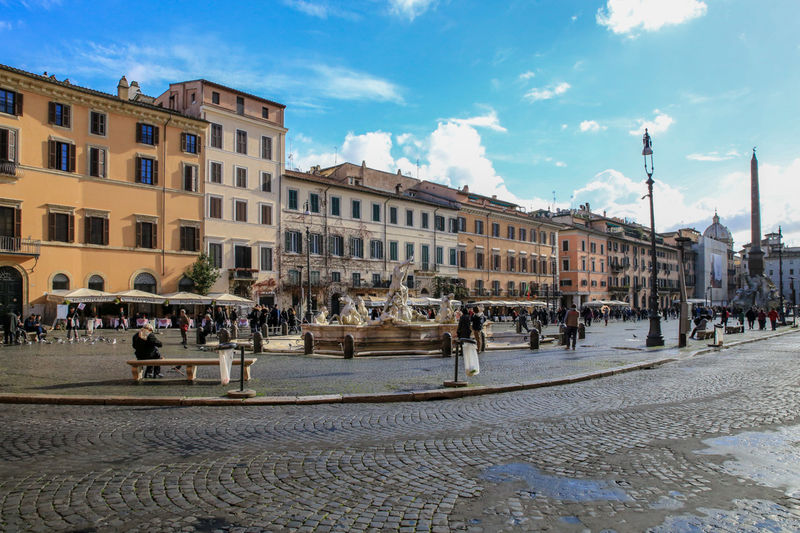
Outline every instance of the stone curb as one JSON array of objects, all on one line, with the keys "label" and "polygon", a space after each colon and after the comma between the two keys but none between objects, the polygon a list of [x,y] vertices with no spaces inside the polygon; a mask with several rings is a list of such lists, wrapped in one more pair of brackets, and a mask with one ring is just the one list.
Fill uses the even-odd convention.
[{"label": "stone curb", "polygon": [[800,332],[797,328],[758,338],[732,342],[719,347],[700,348],[683,356],[669,357],[641,363],[635,363],[593,372],[589,372],[545,380],[538,380],[489,386],[478,385],[461,388],[435,389],[406,392],[391,392],[368,394],[338,394],[295,396],[266,396],[242,399],[234,399],[219,397],[159,397],[52,395],[40,394],[36,395],[0,394],[0,404],[72,405],[135,406],[263,406],[331,404],[346,403],[388,403],[444,400],[483,395],[503,393],[547,387],[559,386],[582,382],[639,370],[651,369],[668,363],[788,334]]}]

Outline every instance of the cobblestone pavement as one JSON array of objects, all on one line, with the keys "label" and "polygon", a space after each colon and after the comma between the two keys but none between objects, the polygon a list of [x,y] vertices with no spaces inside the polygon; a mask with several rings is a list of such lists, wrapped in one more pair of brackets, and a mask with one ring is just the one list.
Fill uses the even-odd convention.
[{"label": "cobblestone pavement", "polygon": [[[125,360],[133,358],[130,343],[132,332],[118,333],[99,330],[97,336],[117,343],[27,345],[0,348],[0,393],[39,394],[74,394],[78,395],[212,397],[223,396],[232,387],[219,385],[219,369],[213,366],[198,368],[199,380],[193,384],[165,368],[166,379],[134,383]],[[308,357],[301,355],[259,354],[248,387],[266,396],[337,394],[360,394],[422,390],[441,387],[442,381],[452,379],[453,359],[434,356],[366,357],[348,360],[334,357]],[[654,350],[644,348],[649,322],[611,322],[607,328],[597,322],[587,330],[587,337],[573,353],[548,344],[535,353],[527,349],[489,351],[481,355],[481,374],[469,379],[470,384],[487,386],[560,377],[679,355],[677,348]],[[201,352],[195,345],[186,350],[180,346],[179,333],[173,330],[161,334],[164,356],[179,357],[194,356],[215,357],[214,353]],[[668,345],[677,343],[677,321],[671,320],[662,325]],[[729,336],[729,341],[763,337],[773,332],[749,331],[743,335]],[[268,347],[278,344],[301,343],[297,340],[273,340]],[[705,346],[708,341],[691,341],[690,350]],[[510,330],[511,324],[495,324],[492,328]],[[239,378],[238,366],[233,372],[234,381]],[[545,332],[554,333],[557,329],[550,325]]]},{"label": "cobblestone pavement", "polygon": [[797,364],[800,335],[791,334],[638,372],[566,386],[442,402],[217,408],[149,408],[0,405],[0,529],[6,531],[315,531],[587,531],[800,530],[800,369]]}]

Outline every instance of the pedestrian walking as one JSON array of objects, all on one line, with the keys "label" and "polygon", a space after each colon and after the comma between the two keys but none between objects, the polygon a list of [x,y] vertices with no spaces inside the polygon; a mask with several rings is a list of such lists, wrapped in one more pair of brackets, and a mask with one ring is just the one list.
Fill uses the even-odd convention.
[{"label": "pedestrian walking", "polygon": [[754,324],[757,317],[757,314],[753,306],[746,312],[745,316],[747,320],[749,330],[753,330],[754,328]]},{"label": "pedestrian walking", "polygon": [[10,345],[16,343],[16,333],[17,325],[19,320],[14,310],[10,308],[4,317],[3,321],[4,331],[4,341],[6,345]]},{"label": "pedestrian walking", "polygon": [[187,343],[188,345],[187,334],[190,323],[189,317],[187,315],[185,309],[181,309],[179,315],[178,320],[178,324],[181,334],[182,340],[182,344],[185,349],[188,348]]},{"label": "pedestrian walking", "polygon": [[67,340],[71,341],[74,332],[74,338],[77,342],[79,336],[78,335],[79,320],[78,313],[76,308],[70,305],[66,320]]},{"label": "pedestrian walking", "polygon": [[[135,351],[136,358],[139,360],[161,359],[161,355],[158,349],[163,345],[153,332],[153,327],[146,321],[144,325],[133,337],[132,344]],[[146,366],[144,377],[162,378],[161,370],[160,366]]]},{"label": "pedestrian walking", "polygon": [[759,326],[759,330],[765,330],[766,328],[766,323],[767,315],[762,307],[761,309],[760,307],[757,317],[758,322]]},{"label": "pedestrian walking", "polygon": [[569,349],[571,344],[572,350],[576,350],[576,345],[578,329],[578,322],[580,314],[577,309],[577,305],[572,303],[572,307],[565,313],[566,336],[567,336],[565,349]]},{"label": "pedestrian walking", "polygon": [[485,347],[483,337],[483,331],[482,333],[485,317],[477,305],[473,309],[473,314],[471,320],[471,329],[476,341],[476,348],[479,353],[484,351]]},{"label": "pedestrian walking", "polygon": [[777,322],[779,315],[776,309],[774,308],[769,311],[768,316],[769,319],[771,324],[771,328],[774,332],[775,331],[777,327]]}]

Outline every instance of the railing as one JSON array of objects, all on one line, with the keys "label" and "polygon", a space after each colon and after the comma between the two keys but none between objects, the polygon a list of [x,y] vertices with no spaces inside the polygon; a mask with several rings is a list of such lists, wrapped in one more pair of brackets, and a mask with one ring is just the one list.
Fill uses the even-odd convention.
[{"label": "railing", "polygon": [[253,279],[258,270],[250,268],[238,267],[230,270],[230,279]]},{"label": "railing", "polygon": [[2,236],[0,239],[0,253],[18,255],[24,255],[37,257],[40,255],[41,241],[25,238]]},{"label": "railing", "polygon": [[0,161],[0,174],[5,175],[16,176],[17,164],[11,161]]}]

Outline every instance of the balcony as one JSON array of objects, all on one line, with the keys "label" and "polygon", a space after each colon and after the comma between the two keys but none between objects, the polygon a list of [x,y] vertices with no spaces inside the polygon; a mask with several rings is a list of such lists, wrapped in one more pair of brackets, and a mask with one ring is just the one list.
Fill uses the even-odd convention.
[{"label": "balcony", "polygon": [[0,161],[0,175],[3,175],[17,177],[17,164],[12,161]]},{"label": "balcony", "polygon": [[235,280],[254,280],[259,270],[245,267],[237,267],[229,271],[230,279]]},{"label": "balcony", "polygon": [[16,255],[38,257],[40,256],[41,241],[32,239],[4,236],[0,236],[0,254],[7,255]]},{"label": "balcony", "polygon": [[614,286],[612,285],[607,288],[611,292],[623,292],[627,293],[631,287],[628,285]]},{"label": "balcony", "polygon": [[625,267],[626,266],[622,263],[614,262],[609,264],[609,269],[610,267],[611,272],[621,272]]}]

